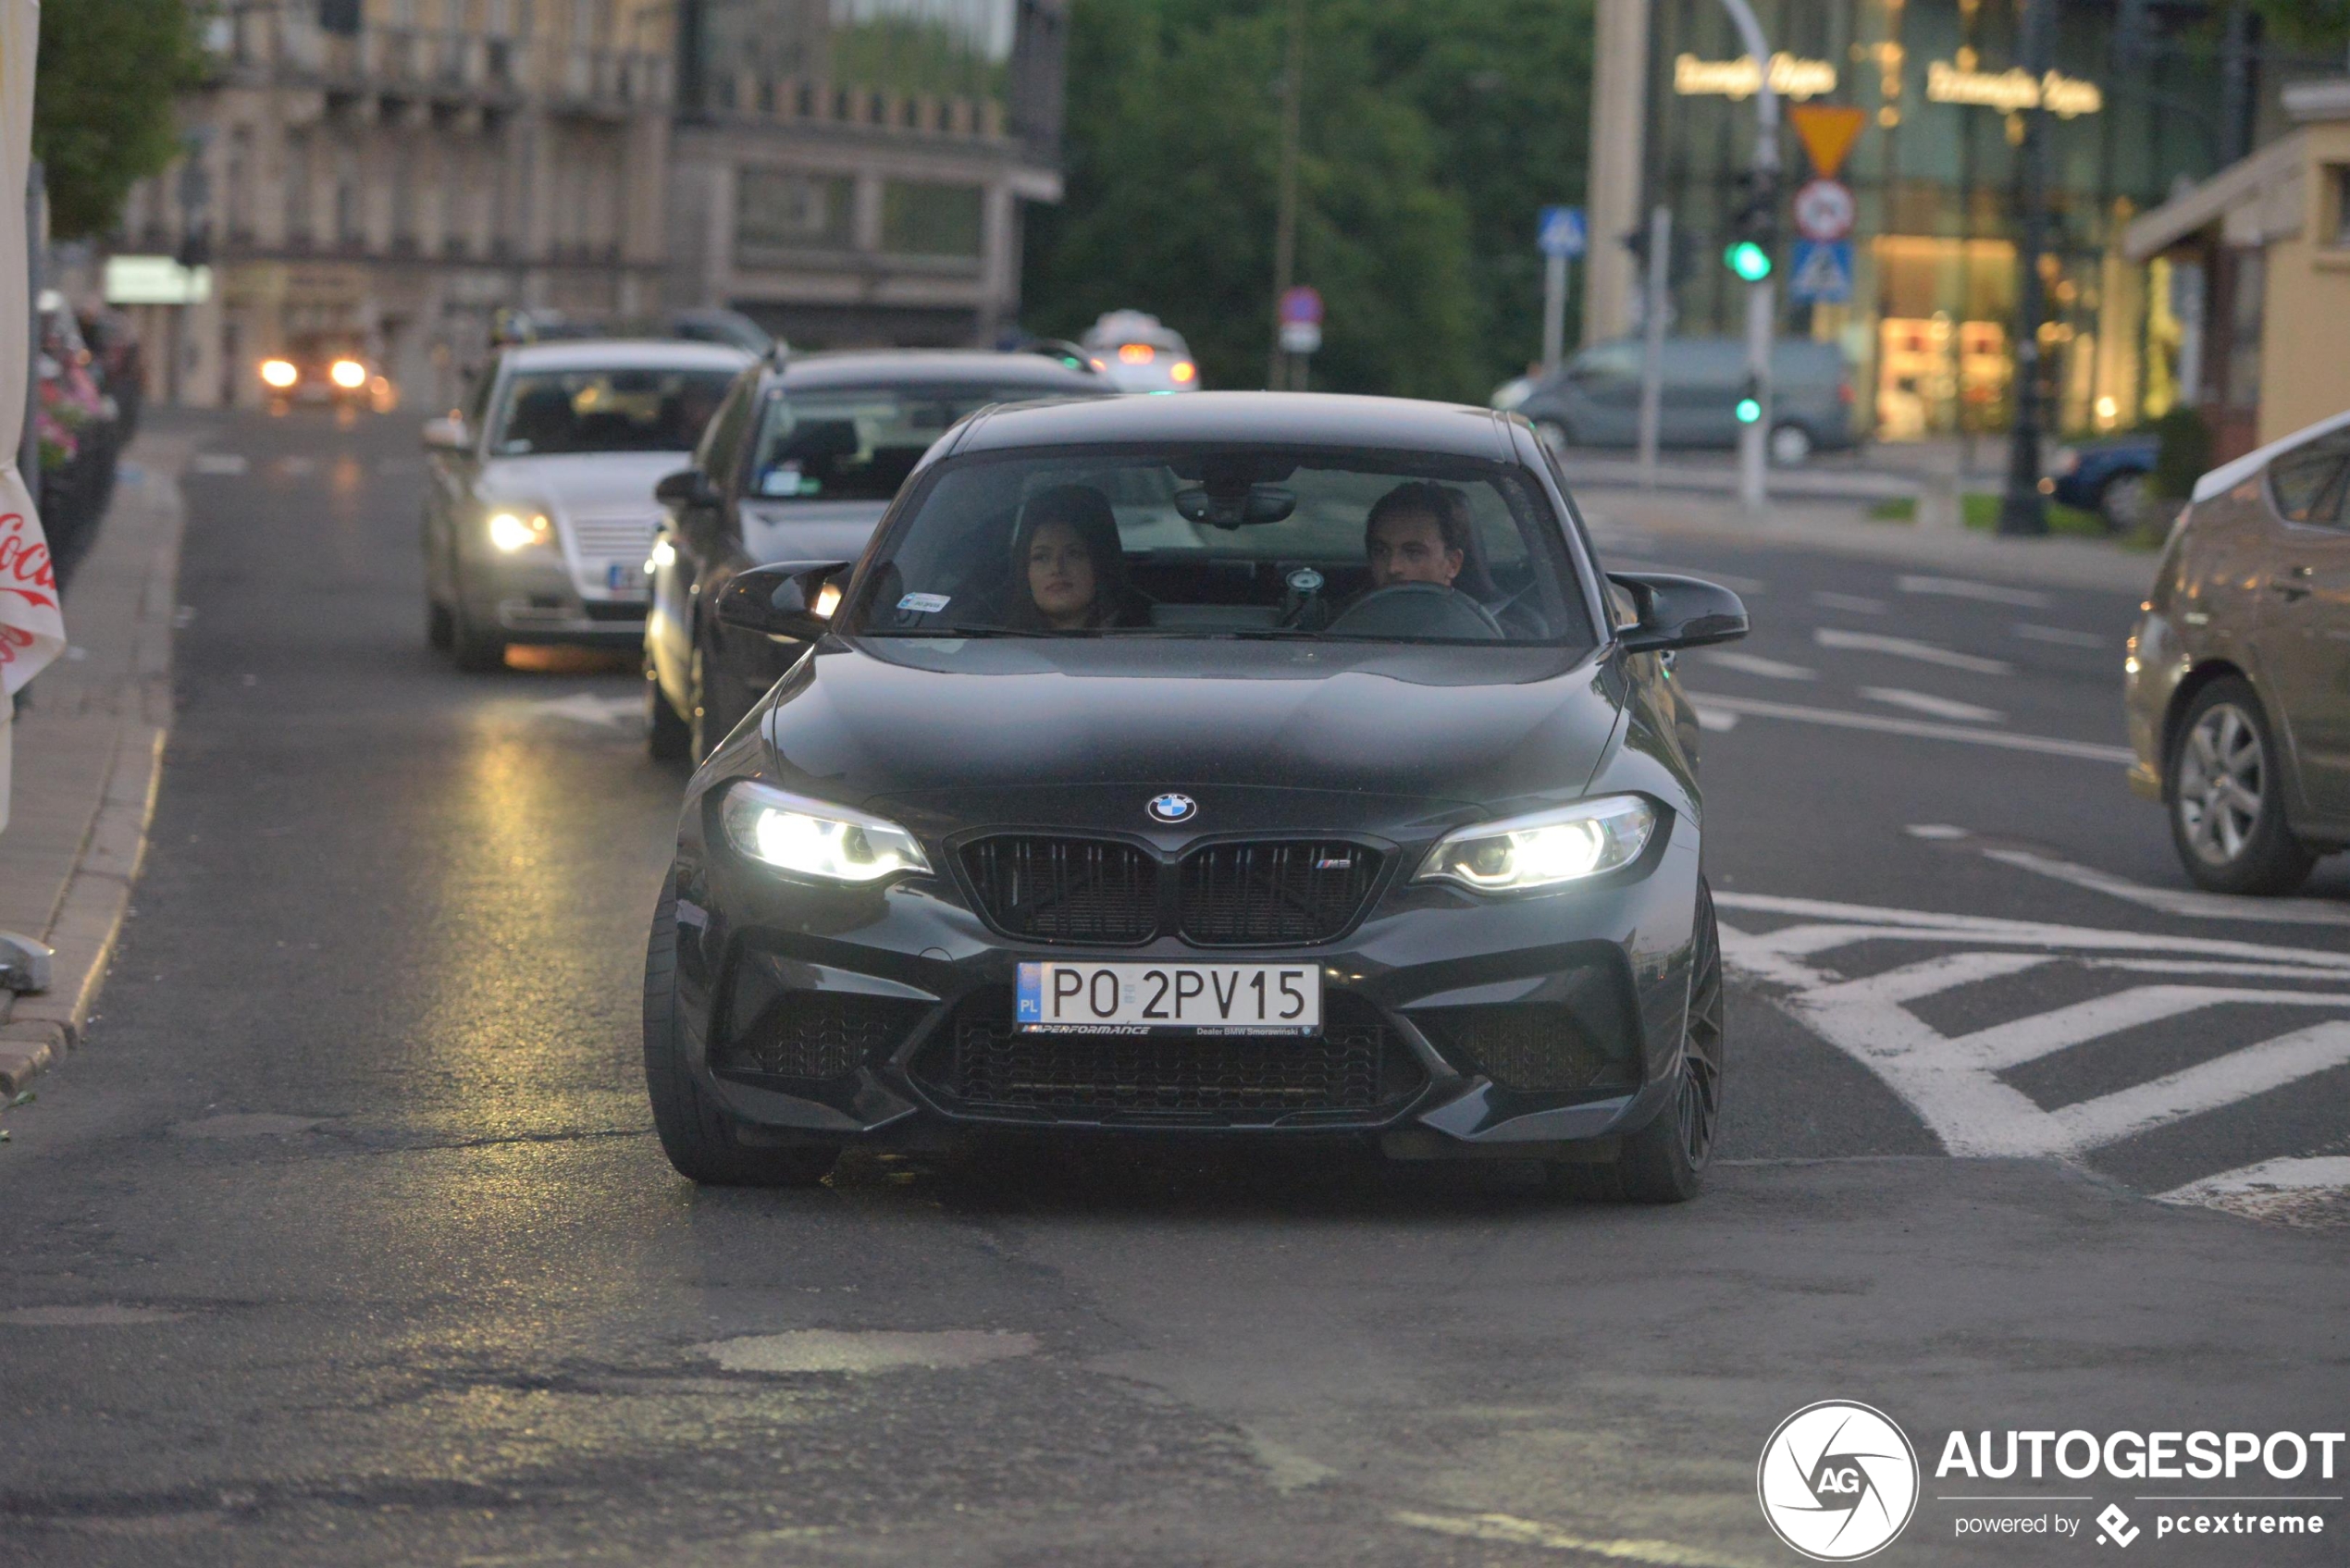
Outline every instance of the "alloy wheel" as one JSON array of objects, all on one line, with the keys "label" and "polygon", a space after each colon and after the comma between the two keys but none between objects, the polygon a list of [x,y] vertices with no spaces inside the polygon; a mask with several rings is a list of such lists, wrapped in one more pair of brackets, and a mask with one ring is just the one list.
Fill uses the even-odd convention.
[{"label": "alloy wheel", "polygon": [[2225,866],[2238,859],[2257,833],[2264,807],[2266,783],[2262,740],[2257,724],[2239,706],[2225,702],[2213,705],[2199,717],[2182,749],[2175,806],[2187,845],[2198,858],[2214,866]]},{"label": "alloy wheel", "polygon": [[1705,902],[1700,933],[1701,946],[1691,989],[1682,1076],[1676,1109],[1684,1148],[1693,1169],[1705,1168],[1714,1142],[1720,1108],[1722,1053],[1725,1031],[1725,1001],[1718,937],[1709,895]]}]

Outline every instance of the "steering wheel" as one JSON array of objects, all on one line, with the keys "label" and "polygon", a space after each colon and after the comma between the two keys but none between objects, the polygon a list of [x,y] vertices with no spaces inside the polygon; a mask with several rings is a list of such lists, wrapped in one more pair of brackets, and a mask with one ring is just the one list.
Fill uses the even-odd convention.
[{"label": "steering wheel", "polygon": [[1394,584],[1364,596],[1334,618],[1325,631],[1331,636],[1427,637],[1464,640],[1503,640],[1505,635],[1495,616],[1476,599],[1447,586],[1420,582]]}]

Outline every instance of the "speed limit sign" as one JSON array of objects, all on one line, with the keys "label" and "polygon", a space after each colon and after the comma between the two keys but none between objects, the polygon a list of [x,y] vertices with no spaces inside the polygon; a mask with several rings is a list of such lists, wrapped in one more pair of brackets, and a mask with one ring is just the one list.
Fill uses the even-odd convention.
[{"label": "speed limit sign", "polygon": [[1839,181],[1818,178],[1803,185],[1794,194],[1793,208],[1796,228],[1802,238],[1819,242],[1844,240],[1852,230],[1857,212],[1851,189]]}]

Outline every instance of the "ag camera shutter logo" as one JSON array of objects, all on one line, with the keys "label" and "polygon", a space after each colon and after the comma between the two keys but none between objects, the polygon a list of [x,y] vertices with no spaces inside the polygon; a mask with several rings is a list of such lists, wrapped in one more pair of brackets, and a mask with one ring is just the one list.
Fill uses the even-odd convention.
[{"label": "ag camera shutter logo", "polygon": [[1891,1419],[1871,1406],[1826,1400],[1803,1408],[1783,1421],[1765,1444],[1757,1474],[1758,1497],[1767,1523],[1786,1545],[1813,1561],[1841,1562],[1868,1558],[1898,1537],[1913,1514],[1920,1490],[1920,1466],[1912,1445]]}]

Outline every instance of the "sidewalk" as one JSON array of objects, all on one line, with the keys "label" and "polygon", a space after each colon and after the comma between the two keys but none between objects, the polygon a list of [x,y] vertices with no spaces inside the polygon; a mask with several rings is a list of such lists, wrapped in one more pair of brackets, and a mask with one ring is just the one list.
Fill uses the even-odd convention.
[{"label": "sidewalk", "polygon": [[2020,584],[2144,595],[2153,581],[2157,553],[2113,541],[2064,537],[2022,539],[1959,527],[1938,528],[1869,519],[1860,505],[1774,500],[1762,518],[1750,517],[1732,500],[1662,489],[1651,491],[1585,484],[1576,488],[1576,499],[1605,549],[1609,535],[1641,534],[1661,537],[1808,549]]},{"label": "sidewalk", "polygon": [[178,480],[206,426],[156,409],[123,460],[113,504],[63,603],[69,649],[31,682],[15,724],[11,821],[0,833],[0,928],[40,938],[56,950],[49,991],[19,996],[0,991],[0,1104],[81,1036],[121,924],[144,850],[170,715],[170,641],[183,513]]}]

